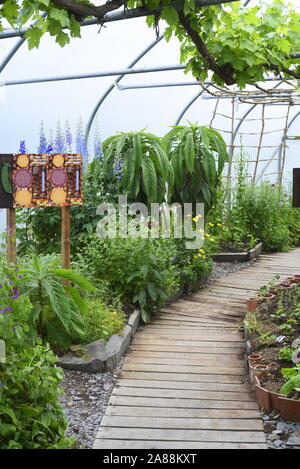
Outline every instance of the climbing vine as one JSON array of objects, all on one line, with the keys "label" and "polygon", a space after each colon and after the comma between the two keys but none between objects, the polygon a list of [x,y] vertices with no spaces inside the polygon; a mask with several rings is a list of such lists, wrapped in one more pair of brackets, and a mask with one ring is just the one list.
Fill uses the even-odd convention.
[{"label": "climbing vine", "polygon": [[149,27],[157,28],[161,19],[167,23],[165,34],[166,41],[175,35],[181,43],[181,61],[187,64],[186,71],[190,71],[200,82],[209,79],[220,86],[237,84],[240,89],[249,84],[264,80],[269,73],[288,78],[300,79],[300,13],[290,4],[284,0],[261,1],[259,6],[244,7],[241,2],[225,0],[219,5],[220,0],[180,0],[176,1],[166,0],[111,0],[97,5],[87,0],[5,0],[0,0],[0,31],[7,21],[15,30],[30,22],[32,24],[25,34],[28,39],[29,48],[38,47],[42,36],[47,32],[56,38],[56,42],[62,46],[70,42],[70,37],[80,37],[81,24],[84,19],[95,17],[100,25],[104,24],[106,14],[122,7],[125,12],[135,9],[147,17],[146,21]]}]

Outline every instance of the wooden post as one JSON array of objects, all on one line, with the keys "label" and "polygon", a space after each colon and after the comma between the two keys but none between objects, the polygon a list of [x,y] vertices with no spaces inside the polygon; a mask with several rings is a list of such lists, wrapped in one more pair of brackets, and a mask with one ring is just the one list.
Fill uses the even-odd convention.
[{"label": "wooden post", "polygon": [[68,206],[65,206],[61,207],[61,244],[62,264],[62,268],[69,269],[70,267],[70,259],[71,255],[70,242],[70,207]]},{"label": "wooden post", "polygon": [[9,263],[16,263],[17,258],[16,257],[16,215],[15,208],[8,208],[7,210],[6,208],[7,220],[7,258]]}]

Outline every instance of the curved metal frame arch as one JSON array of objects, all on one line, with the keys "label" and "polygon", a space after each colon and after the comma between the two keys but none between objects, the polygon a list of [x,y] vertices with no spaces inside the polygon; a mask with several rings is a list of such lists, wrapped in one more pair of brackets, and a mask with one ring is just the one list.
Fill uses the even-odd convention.
[{"label": "curved metal frame arch", "polygon": [[[94,120],[99,109],[105,100],[111,92],[115,87],[115,84],[119,83],[127,74],[120,74],[116,79],[113,84],[110,85],[100,98],[93,110],[88,121],[86,132],[86,140],[88,140],[89,134]],[[151,42],[127,67],[128,69],[132,68],[151,50],[162,40],[163,36],[164,35],[160,35],[156,40]]]}]

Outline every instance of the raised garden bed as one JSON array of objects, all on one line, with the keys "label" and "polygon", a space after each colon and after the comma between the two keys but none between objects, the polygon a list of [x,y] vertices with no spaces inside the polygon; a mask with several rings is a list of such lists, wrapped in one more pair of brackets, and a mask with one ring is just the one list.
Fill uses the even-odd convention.
[{"label": "raised garden bed", "polygon": [[139,324],[140,318],[140,310],[134,310],[130,315],[128,321],[123,330],[123,334],[121,335],[113,334],[107,342],[101,339],[94,341],[86,346],[82,357],[73,356],[69,354],[58,358],[57,365],[63,368],[71,370],[83,371],[93,373],[107,371],[112,371],[119,362],[122,356],[130,344]]},{"label": "raised garden bed", "polygon": [[249,311],[245,320],[245,330],[247,341],[247,359],[252,387],[255,391],[259,406],[268,412],[275,411],[279,413],[283,419],[293,422],[300,422],[300,277],[289,277],[280,284],[275,284],[271,281],[268,288],[264,287],[258,300],[258,307],[253,311],[248,302]]},{"label": "raised garden bed", "polygon": [[256,398],[259,406],[269,412],[274,410],[280,414],[282,418],[288,421],[295,422],[300,422],[300,400],[298,399],[287,398],[286,396],[276,392],[271,392],[264,388],[260,380],[255,376],[255,388]]},{"label": "raised garden bed", "polygon": [[251,260],[255,258],[261,254],[262,250],[262,241],[255,246],[255,247],[248,251],[242,252],[226,252],[216,253],[212,255],[214,261],[219,262],[232,262],[236,261],[241,262],[246,262]]}]

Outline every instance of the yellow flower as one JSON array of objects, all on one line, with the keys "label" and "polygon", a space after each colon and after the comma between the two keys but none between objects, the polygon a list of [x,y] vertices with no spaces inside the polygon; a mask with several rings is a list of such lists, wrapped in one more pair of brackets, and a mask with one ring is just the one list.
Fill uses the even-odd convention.
[{"label": "yellow flower", "polygon": [[210,222],[209,223],[208,222],[209,226],[214,226],[214,224]]},{"label": "yellow flower", "polygon": [[223,225],[219,223],[218,222],[217,226],[220,227]]}]

